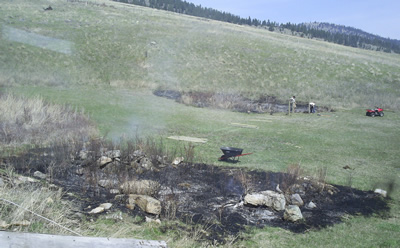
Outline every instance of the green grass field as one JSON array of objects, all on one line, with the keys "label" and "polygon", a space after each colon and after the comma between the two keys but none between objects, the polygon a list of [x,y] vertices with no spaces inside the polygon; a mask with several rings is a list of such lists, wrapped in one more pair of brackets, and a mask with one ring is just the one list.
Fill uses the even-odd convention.
[{"label": "green grass field", "polygon": [[[290,164],[300,164],[306,175],[317,177],[319,170],[327,168],[327,183],[345,185],[364,190],[387,189],[390,181],[400,184],[400,161],[398,155],[400,140],[400,87],[400,55],[360,50],[317,41],[287,36],[249,27],[233,25],[107,1],[79,1],[43,0],[31,2],[15,0],[0,5],[0,79],[1,91],[31,97],[40,96],[52,103],[70,105],[84,110],[100,129],[101,134],[114,139],[124,136],[153,136],[162,140],[167,149],[181,149],[189,143],[167,139],[171,134],[208,139],[206,144],[195,144],[195,161],[225,166],[230,164],[218,161],[221,146],[239,147],[254,154],[242,157],[235,166],[261,170],[284,171]],[[254,229],[245,234],[245,241],[237,241],[235,247],[400,247],[400,194],[397,185],[391,194],[390,213],[384,218],[377,216],[370,217],[350,216],[340,224],[317,231],[313,230],[303,234],[296,234],[277,228]],[[153,95],[150,91],[158,87],[186,91],[232,92],[255,98],[262,94],[273,95],[283,100],[294,94],[299,101],[316,100],[317,105],[330,106],[338,111],[311,115],[297,113],[290,116],[280,113],[274,115],[237,113],[221,110],[190,107]],[[139,231],[120,230],[116,233],[110,231],[112,224],[99,221],[94,229],[89,228],[83,233],[96,236],[131,237],[168,240],[171,247],[190,247],[197,244],[178,241],[152,227]],[[72,45],[71,54],[44,48],[42,36],[72,42],[56,44]],[[385,118],[365,117],[365,107],[384,106]],[[11,40],[25,32],[37,34],[30,44]],[[258,128],[237,127],[233,123],[253,125]],[[42,11],[51,4],[53,11]],[[350,171],[342,168],[347,165],[354,169]]]}]

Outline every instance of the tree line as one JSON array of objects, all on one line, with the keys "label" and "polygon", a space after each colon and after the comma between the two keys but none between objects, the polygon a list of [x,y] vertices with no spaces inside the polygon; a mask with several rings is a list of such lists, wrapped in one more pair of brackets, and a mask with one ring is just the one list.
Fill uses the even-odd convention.
[{"label": "tree line", "polygon": [[244,18],[230,13],[196,5],[192,3],[180,0],[114,0],[114,1],[143,6],[184,14],[199,17],[221,21],[241,25],[246,25],[264,28],[271,31],[283,32],[288,29],[292,35],[313,39],[321,39],[325,41],[347,46],[380,51],[391,53],[400,53],[400,41],[387,38],[383,38],[379,36],[370,34],[358,29],[344,26],[326,23],[308,23],[294,24],[290,23],[282,24],[268,20],[260,20],[256,18]]}]

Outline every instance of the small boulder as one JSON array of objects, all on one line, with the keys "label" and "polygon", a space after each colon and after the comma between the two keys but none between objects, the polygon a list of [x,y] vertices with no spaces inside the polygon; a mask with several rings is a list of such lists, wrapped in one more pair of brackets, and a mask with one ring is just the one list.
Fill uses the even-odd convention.
[{"label": "small boulder", "polygon": [[290,197],[291,203],[294,205],[300,206],[304,205],[304,203],[302,199],[299,194],[295,193],[297,194],[292,194]]},{"label": "small boulder", "polygon": [[296,222],[303,219],[303,216],[300,209],[297,205],[290,205],[285,208],[284,217],[284,219],[289,221]]},{"label": "small boulder", "polygon": [[88,151],[86,150],[81,150],[79,153],[79,158],[82,160],[86,160],[88,157]]},{"label": "small boulder", "polygon": [[150,180],[133,180],[123,183],[120,187],[121,191],[126,194],[131,194],[148,195],[152,195],[156,194],[159,190],[160,189],[160,185],[158,182]]},{"label": "small boulder", "polygon": [[380,189],[375,189],[374,193],[376,193],[384,197],[388,196],[387,195],[387,191]]},{"label": "small boulder", "polygon": [[111,180],[103,179],[105,180],[100,180],[98,181],[98,185],[104,188],[108,188],[112,186],[112,182]]},{"label": "small boulder", "polygon": [[80,168],[75,171],[76,174],[81,176],[82,175],[83,175],[85,170],[82,168]]},{"label": "small boulder", "polygon": [[115,194],[116,195],[120,193],[120,190],[118,189],[110,189],[110,194]]},{"label": "small boulder", "polygon": [[140,166],[146,170],[152,170],[153,166],[153,164],[150,159],[149,159],[145,157],[144,158],[140,160]]},{"label": "small boulder", "polygon": [[110,203],[104,203],[99,206],[100,207],[104,208],[104,210],[109,210],[112,206],[114,204]]},{"label": "small boulder", "polygon": [[2,220],[0,220],[0,228],[3,229],[8,229],[9,227],[11,225],[6,222]]},{"label": "small boulder", "polygon": [[263,191],[258,193],[252,194],[247,194],[244,199],[244,204],[250,204],[256,206],[264,206],[271,207],[276,210],[280,211],[285,209],[286,201],[284,195],[273,191],[267,190],[268,191]]},{"label": "small boulder", "polygon": [[146,216],[145,217],[145,221],[148,223],[152,223],[161,224],[161,223],[160,219],[153,219]]},{"label": "small boulder", "polygon": [[304,207],[307,209],[311,209],[309,210],[316,208],[317,207],[316,204],[311,201]]},{"label": "small boulder", "polygon": [[141,150],[138,150],[134,151],[132,155],[135,157],[144,157],[145,155],[145,153]]},{"label": "small boulder", "polygon": [[34,177],[41,179],[46,179],[47,175],[39,171],[35,171],[33,175],[34,175]]},{"label": "small boulder", "polygon": [[152,197],[145,195],[140,195],[130,194],[128,200],[128,205],[136,205],[143,211],[150,214],[159,215],[161,212],[161,202],[158,200]]},{"label": "small boulder", "polygon": [[103,156],[99,158],[98,163],[100,167],[103,167],[112,162],[112,159],[106,156]]},{"label": "small boulder", "polygon": [[89,212],[89,214],[98,214],[110,209],[112,206],[112,204],[110,203],[104,203],[102,204]]},{"label": "small boulder", "polygon": [[94,209],[93,209],[88,213],[90,214],[98,214],[103,212],[106,210],[102,207],[98,207]]},{"label": "small boulder", "polygon": [[113,150],[105,152],[105,156],[112,158],[113,159],[122,157],[121,156],[121,151],[119,150]]},{"label": "small boulder", "polygon": [[172,163],[173,166],[174,164],[174,166],[178,165],[184,161],[184,157],[176,157]]}]

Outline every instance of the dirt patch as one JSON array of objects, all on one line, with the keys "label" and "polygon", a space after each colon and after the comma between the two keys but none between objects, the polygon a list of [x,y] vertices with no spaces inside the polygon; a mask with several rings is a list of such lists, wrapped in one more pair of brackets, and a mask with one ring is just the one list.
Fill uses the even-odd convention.
[{"label": "dirt patch", "polygon": [[[206,92],[182,92],[171,90],[156,90],[152,93],[157,96],[163,97],[174,100],[180,103],[203,108],[206,107],[212,108],[227,109],[239,112],[266,113],[272,114],[275,112],[288,112],[288,103],[283,101],[279,101],[275,96],[262,96],[256,100],[252,100],[237,94]],[[295,112],[299,112],[308,113],[308,103],[298,102],[296,108]],[[333,111],[332,109],[322,106],[316,106],[316,112],[329,112]]]},{"label": "dirt patch", "polygon": [[[152,196],[161,202],[162,210],[160,217],[162,221],[177,218],[192,225],[201,224],[207,227],[203,234],[203,239],[218,240],[221,244],[230,235],[235,235],[243,231],[250,226],[256,227],[273,226],[280,227],[295,232],[302,232],[312,229],[319,229],[341,222],[342,218],[348,215],[358,215],[369,216],[373,214],[385,214],[389,209],[386,200],[371,191],[363,191],[343,186],[322,184],[310,179],[299,179],[290,174],[264,171],[257,171],[234,167],[218,167],[213,165],[184,163],[177,165],[159,163],[150,169],[139,171],[132,166],[132,161],[138,161],[136,155],[128,154],[120,157],[112,163],[101,167],[93,163],[97,158],[90,161],[76,157],[71,161],[65,162],[54,160],[58,155],[40,149],[19,157],[4,158],[3,164],[12,165],[21,173],[31,175],[38,170],[51,176],[51,181],[78,195],[81,200],[82,213],[86,207],[98,203],[111,202],[118,208],[128,212],[133,215],[144,215],[156,217],[138,210],[127,210],[125,201],[121,201],[124,197],[117,197],[107,189],[100,186],[100,181],[105,179],[120,183],[127,180],[153,180],[160,184],[159,190]],[[277,211],[268,207],[256,207],[244,204],[245,194],[269,190],[276,191],[278,184],[287,198],[294,193],[299,193],[305,204],[300,208],[305,220],[297,222],[291,222],[283,219],[284,211]],[[311,201],[318,207],[309,210],[305,205]],[[57,152],[66,152],[61,149]],[[57,169],[53,166],[58,163]],[[82,173],[76,172],[83,169]]]}]

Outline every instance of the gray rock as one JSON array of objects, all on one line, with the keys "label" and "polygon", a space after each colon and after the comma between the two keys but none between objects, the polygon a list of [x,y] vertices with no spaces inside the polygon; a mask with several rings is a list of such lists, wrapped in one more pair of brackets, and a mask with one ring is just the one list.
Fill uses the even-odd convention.
[{"label": "gray rock", "polygon": [[110,194],[116,194],[116,195],[120,193],[120,190],[118,189],[110,189]]},{"label": "gray rock", "polygon": [[112,158],[113,159],[122,157],[121,156],[121,151],[119,150],[113,150],[105,152],[105,156]]},{"label": "gray rock", "polygon": [[75,172],[77,175],[83,175],[85,170],[82,168],[77,169]]},{"label": "gray rock", "polygon": [[146,170],[152,170],[153,166],[153,164],[150,159],[149,159],[145,157],[144,158],[140,160],[140,166]]},{"label": "gray rock", "polygon": [[121,191],[126,194],[131,194],[148,195],[152,195],[156,194],[159,190],[160,189],[160,185],[158,182],[150,180],[133,180],[123,183],[120,187]]},{"label": "gray rock", "polygon": [[33,175],[35,175],[33,176],[41,179],[46,179],[47,175],[39,171],[35,171]]},{"label": "gray rock", "polygon": [[106,156],[101,156],[103,157],[99,158],[98,163],[100,167],[103,167],[112,162],[112,159]]},{"label": "gray rock", "polygon": [[290,197],[291,203],[294,205],[300,206],[304,205],[304,203],[302,199],[299,194],[295,193],[297,194],[292,194]]},{"label": "gray rock", "polygon": [[82,160],[86,160],[88,157],[88,151],[84,150],[81,150],[79,153],[79,158]]},{"label": "gray rock", "polygon": [[280,211],[285,209],[286,201],[284,195],[273,191],[267,190],[268,191],[263,191],[258,193],[252,194],[247,194],[244,199],[244,203],[246,204],[250,204],[256,206],[264,206],[271,207],[276,210]]},{"label": "gray rock", "polygon": [[104,179],[105,180],[100,180],[98,181],[98,185],[104,188],[111,188],[113,186],[113,182],[112,180]]},{"label": "gray rock", "polygon": [[285,208],[284,217],[284,219],[289,221],[296,222],[303,219],[303,216],[300,209],[297,205],[290,205]]},{"label": "gray rock", "polygon": [[135,157],[144,157],[145,155],[145,153],[141,150],[138,150],[134,151],[132,155]]}]

